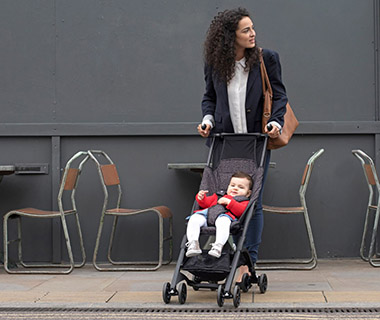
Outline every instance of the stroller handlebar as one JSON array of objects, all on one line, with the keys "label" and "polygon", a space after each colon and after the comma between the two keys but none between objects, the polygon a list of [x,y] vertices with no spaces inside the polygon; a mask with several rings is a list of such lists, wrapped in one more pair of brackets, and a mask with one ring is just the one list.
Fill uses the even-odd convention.
[{"label": "stroller handlebar", "polygon": [[268,137],[268,135],[267,134],[259,133],[216,133],[211,136],[211,137],[215,137],[232,136],[255,136],[264,137]]}]

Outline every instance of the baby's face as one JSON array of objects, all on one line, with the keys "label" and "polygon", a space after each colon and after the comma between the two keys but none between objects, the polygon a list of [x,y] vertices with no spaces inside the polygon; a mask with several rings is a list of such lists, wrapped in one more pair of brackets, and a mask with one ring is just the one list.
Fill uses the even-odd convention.
[{"label": "baby's face", "polygon": [[233,177],[230,181],[229,185],[227,189],[227,194],[234,197],[237,196],[242,196],[249,197],[251,193],[251,191],[249,188],[249,183],[248,179],[244,178]]}]

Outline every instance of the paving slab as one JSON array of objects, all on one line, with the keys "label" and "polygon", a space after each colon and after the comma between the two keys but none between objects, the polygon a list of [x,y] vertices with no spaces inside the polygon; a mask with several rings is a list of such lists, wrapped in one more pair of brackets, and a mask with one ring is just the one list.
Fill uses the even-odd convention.
[{"label": "paving slab", "polygon": [[337,291],[333,292],[326,292],[325,295],[328,303],[329,302],[333,303],[342,302],[372,302],[379,303],[380,305],[380,292],[378,291],[349,291],[351,292],[343,291],[335,292]]},{"label": "paving slab", "polygon": [[108,292],[72,292],[64,291],[60,292],[56,291],[54,292],[50,292],[40,298],[37,302],[45,303],[47,302],[52,303],[69,303],[74,301],[77,303],[107,303],[111,299],[113,295]]},{"label": "paving slab", "polygon": [[268,291],[264,294],[254,294],[254,302],[257,303],[316,303],[325,303],[326,301],[324,297],[323,292],[318,291],[316,292],[305,292],[283,291]]},{"label": "paving slab", "polygon": [[46,295],[46,292],[28,291],[17,291],[11,292],[8,291],[4,292],[0,292],[0,303],[10,303],[14,302],[21,303],[34,303],[38,301],[45,295]]},{"label": "paving slab", "polygon": [[33,290],[43,291],[50,292],[58,291],[79,292],[94,292],[101,291],[115,281],[113,278],[102,278],[101,274],[96,274],[96,273],[91,276],[93,277],[86,278],[68,275],[64,277],[64,276],[55,277],[48,281],[41,282],[38,286],[34,287]]}]

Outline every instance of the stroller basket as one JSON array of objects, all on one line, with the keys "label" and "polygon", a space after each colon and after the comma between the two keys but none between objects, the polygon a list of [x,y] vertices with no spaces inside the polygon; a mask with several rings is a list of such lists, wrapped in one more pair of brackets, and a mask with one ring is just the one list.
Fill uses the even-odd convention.
[{"label": "stroller basket", "polygon": [[189,272],[201,280],[210,281],[219,281],[224,280],[231,270],[231,267],[230,267],[233,255],[229,252],[224,251],[220,258],[216,259],[212,257],[206,252],[202,252],[202,254],[191,258],[186,258],[182,269]]}]

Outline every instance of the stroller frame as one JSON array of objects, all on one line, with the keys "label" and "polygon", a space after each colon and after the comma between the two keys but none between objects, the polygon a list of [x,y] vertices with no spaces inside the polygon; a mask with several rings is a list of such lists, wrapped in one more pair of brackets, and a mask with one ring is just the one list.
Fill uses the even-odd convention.
[{"label": "stroller frame", "polygon": [[[180,304],[185,304],[187,296],[187,289],[186,284],[190,286],[196,291],[203,289],[217,290],[217,302],[220,307],[223,306],[225,299],[233,299],[233,305],[237,308],[240,304],[240,300],[241,290],[246,293],[252,286],[252,284],[258,284],[261,293],[265,293],[267,288],[268,280],[265,274],[257,276],[255,270],[255,266],[252,261],[247,249],[243,248],[249,223],[254,213],[256,199],[251,199],[245,211],[239,221],[243,220],[243,226],[230,266],[230,270],[224,283],[217,283],[225,279],[216,281],[204,279],[195,275],[190,280],[185,274],[181,272],[185,258],[187,237],[186,232],[182,239],[178,258],[176,266],[171,282],[165,282],[162,291],[163,301],[168,304],[172,296],[178,296],[178,300]],[[222,140],[227,136],[252,136],[252,139],[261,139],[263,144],[261,155],[259,161],[259,168],[262,168],[264,164],[268,137],[266,135],[258,133],[240,134],[233,134],[221,133],[213,136],[208,156],[207,167],[210,167],[214,152],[216,137]],[[233,283],[240,259],[244,259],[251,275],[247,273],[244,274],[241,282]],[[210,234],[205,233],[201,230],[200,236]],[[195,201],[191,212],[194,212],[196,203]],[[224,147],[224,143],[222,149],[220,156],[221,159]],[[207,283],[201,281],[208,281]]]}]

